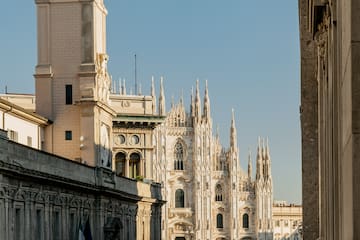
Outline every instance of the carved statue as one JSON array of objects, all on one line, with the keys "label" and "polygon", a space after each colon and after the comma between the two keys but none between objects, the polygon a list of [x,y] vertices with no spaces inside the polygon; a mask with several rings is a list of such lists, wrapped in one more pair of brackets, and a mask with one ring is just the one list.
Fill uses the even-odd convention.
[{"label": "carved statue", "polygon": [[96,80],[98,88],[98,97],[99,101],[102,101],[108,104],[109,104],[109,98],[111,83],[110,77],[107,70],[108,55],[104,53],[97,53],[96,58],[96,74],[97,72]]}]

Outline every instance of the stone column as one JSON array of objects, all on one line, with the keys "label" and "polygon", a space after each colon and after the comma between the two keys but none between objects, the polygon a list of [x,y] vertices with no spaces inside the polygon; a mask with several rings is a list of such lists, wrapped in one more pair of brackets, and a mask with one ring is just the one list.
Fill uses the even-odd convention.
[{"label": "stone column", "polygon": [[31,234],[31,225],[30,210],[31,210],[30,207],[30,199],[26,199],[28,200],[25,203],[24,209],[25,213],[24,216],[25,214],[25,218],[24,225],[25,223],[24,229],[25,227],[25,233],[32,235]]},{"label": "stone column", "polygon": [[145,166],[144,167],[145,164],[145,160],[146,159],[142,158],[140,160],[140,176],[141,176],[145,178],[145,170],[144,172]]},{"label": "stone column", "polygon": [[53,212],[48,201],[50,200],[47,198],[51,196],[48,196],[45,201],[43,212],[44,213],[43,216],[44,216],[43,221],[43,227],[42,229],[44,238],[46,239],[50,239],[50,237],[53,233],[53,228],[51,223],[53,219]]},{"label": "stone column", "polygon": [[9,208],[9,199],[5,199],[5,233],[6,239],[10,239],[10,222],[9,219],[10,221],[9,211],[10,213]]},{"label": "stone column", "polygon": [[129,177],[129,163],[130,161],[129,156],[126,156],[125,163],[125,177]]},{"label": "stone column", "polygon": [[95,237],[99,239],[101,239],[101,234],[103,231],[104,222],[105,216],[105,212],[104,210],[102,198],[98,198],[100,199],[95,200],[95,208],[93,212],[94,212],[94,229],[96,229],[97,236],[94,233],[93,238]]}]

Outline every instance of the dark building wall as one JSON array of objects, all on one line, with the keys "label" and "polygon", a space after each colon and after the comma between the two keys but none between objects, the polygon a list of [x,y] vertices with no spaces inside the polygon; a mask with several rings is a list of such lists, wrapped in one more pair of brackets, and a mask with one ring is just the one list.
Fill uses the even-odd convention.
[{"label": "dark building wall", "polygon": [[[89,167],[17,144],[0,137],[0,239],[78,239],[79,223],[85,224],[88,218],[93,239],[96,239],[134,239],[145,236],[145,239],[160,239],[161,223],[161,209],[162,203],[160,188],[158,184],[147,184],[124,178],[116,177],[113,172],[106,169]],[[104,225],[112,234],[107,233],[105,238]]]},{"label": "dark building wall", "polygon": [[[350,239],[360,239],[360,190],[359,186],[360,178],[360,157],[358,153],[360,148],[359,126],[360,120],[360,66],[360,20],[359,16],[360,0],[339,1],[333,0],[299,0],[301,51],[302,111],[301,115],[302,127],[303,181],[304,239],[314,239],[318,238],[327,240]],[[318,95],[312,98],[308,96],[308,92]],[[314,183],[314,176],[318,176],[318,181]],[[318,205],[314,199],[318,197]],[[313,141],[310,135],[314,135]]]},{"label": "dark building wall", "polygon": [[301,55],[301,105],[300,110],[302,137],[302,193],[303,215],[303,220],[304,224],[303,229],[303,233],[304,239],[317,239],[319,235],[319,181],[318,150],[318,119],[317,112],[318,104],[317,83],[315,73],[316,63],[314,42],[312,34],[308,31],[309,17],[308,0],[299,0],[299,10]]}]

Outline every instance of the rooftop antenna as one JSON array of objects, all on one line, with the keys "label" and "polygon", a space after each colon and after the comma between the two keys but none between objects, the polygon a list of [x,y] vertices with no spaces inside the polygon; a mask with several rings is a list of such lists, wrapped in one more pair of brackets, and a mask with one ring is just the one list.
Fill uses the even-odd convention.
[{"label": "rooftop antenna", "polygon": [[134,55],[135,61],[135,95],[139,94],[138,93],[137,82],[137,61],[136,54]]}]

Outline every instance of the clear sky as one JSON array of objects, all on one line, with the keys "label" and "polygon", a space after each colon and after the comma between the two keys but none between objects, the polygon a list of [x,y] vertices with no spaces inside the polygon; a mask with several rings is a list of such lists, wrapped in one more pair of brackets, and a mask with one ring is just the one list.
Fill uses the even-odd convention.
[{"label": "clear sky", "polygon": [[[189,103],[191,89],[199,78],[201,91],[203,94],[206,78],[208,81],[214,129],[219,126],[222,143],[228,147],[231,116],[231,108],[235,109],[241,165],[246,168],[249,147],[253,153],[253,167],[255,171],[255,155],[258,136],[269,137],[270,150],[274,185],[274,199],[297,203],[301,203],[301,152],[299,108],[300,102],[299,45],[297,0],[281,0],[273,1],[253,0],[249,1],[233,0],[105,0],[108,11],[107,26],[107,51],[110,57],[109,70],[114,79],[126,78],[128,88],[134,85],[134,54],[137,54],[138,80],[142,85],[143,93],[149,94],[151,76],[155,76],[158,94],[160,76],[164,76],[164,81],[167,103],[169,107],[173,95],[176,103],[183,92],[185,103]],[[34,93],[34,68],[36,64],[36,14],[34,0],[13,0],[3,2],[0,18],[2,30],[0,41],[1,50],[0,67],[1,71],[0,92],[4,92],[6,85],[9,92],[24,93]]]}]

